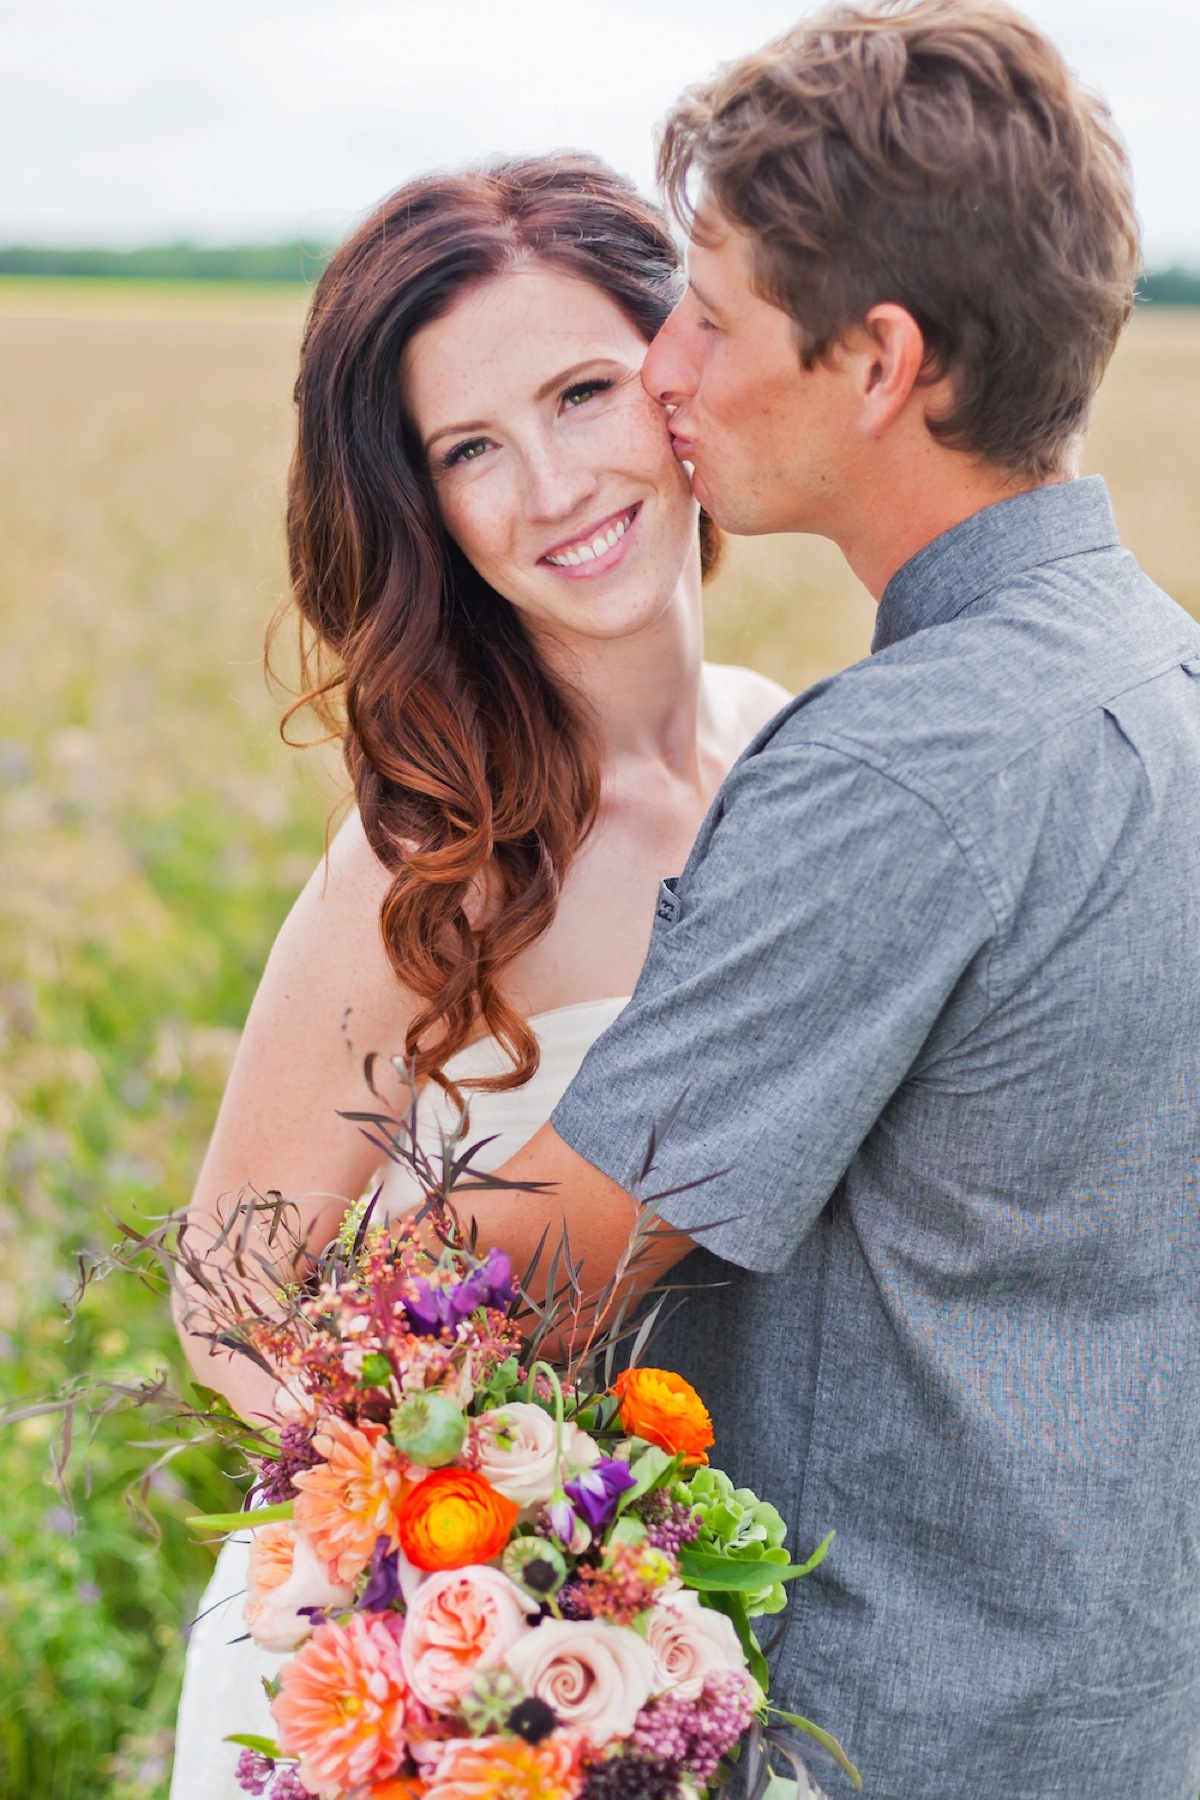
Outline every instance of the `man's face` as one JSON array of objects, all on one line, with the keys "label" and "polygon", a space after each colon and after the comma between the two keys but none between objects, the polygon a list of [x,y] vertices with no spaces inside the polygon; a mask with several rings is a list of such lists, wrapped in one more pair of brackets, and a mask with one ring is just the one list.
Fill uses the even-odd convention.
[{"label": "man's face", "polygon": [[803,369],[792,320],[753,291],[750,240],[709,207],[701,209],[698,221],[703,242],[692,240],[687,251],[689,287],[649,349],[641,377],[649,393],[666,408],[677,457],[693,466],[695,496],[721,527],[741,536],[796,530],[828,535],[844,488],[847,455],[854,454],[854,391],[835,355],[832,364]]}]

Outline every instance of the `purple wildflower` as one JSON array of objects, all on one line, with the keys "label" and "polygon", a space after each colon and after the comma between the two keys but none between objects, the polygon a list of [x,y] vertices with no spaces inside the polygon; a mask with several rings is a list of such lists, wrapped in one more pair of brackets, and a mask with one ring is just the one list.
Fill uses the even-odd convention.
[{"label": "purple wildflower", "polygon": [[631,1748],[657,1761],[685,1766],[696,1781],[704,1785],[713,1778],[724,1754],[731,1750],[752,1722],[754,1711],[751,1685],[744,1673],[734,1670],[713,1673],[706,1677],[700,1699],[693,1701],[667,1695],[655,1699],[639,1714],[630,1741]]},{"label": "purple wildflower", "polygon": [[280,1453],[278,1459],[263,1457],[259,1462],[260,1472],[259,1491],[265,1504],[276,1504],[294,1498],[296,1493],[292,1478],[298,1472],[316,1465],[321,1459],[312,1446],[312,1426],[300,1421],[293,1421],[283,1426],[280,1436]]},{"label": "purple wildflower", "polygon": [[619,1754],[595,1763],[586,1770],[580,1800],[678,1800],[681,1792],[681,1775],[678,1765],[664,1764],[646,1756],[629,1753],[626,1748]]},{"label": "purple wildflower", "polygon": [[388,1539],[380,1535],[376,1541],[368,1573],[367,1584],[357,1603],[357,1610],[380,1612],[390,1609],[403,1597],[399,1575],[399,1550],[388,1550]]},{"label": "purple wildflower", "polygon": [[649,1544],[677,1560],[683,1546],[698,1537],[702,1523],[702,1516],[698,1509],[671,1499],[663,1493],[656,1493],[646,1502],[638,1502],[638,1509],[647,1527]]},{"label": "purple wildflower", "polygon": [[615,1518],[620,1497],[635,1485],[636,1479],[627,1463],[618,1459],[600,1459],[564,1485],[564,1491],[594,1534],[605,1529]]},{"label": "purple wildflower", "polygon": [[285,1767],[276,1777],[270,1792],[269,1800],[312,1800],[310,1793],[302,1784],[294,1767]]},{"label": "purple wildflower", "polygon": [[264,1795],[275,1770],[275,1763],[270,1757],[249,1749],[243,1749],[236,1764],[235,1777],[243,1791],[254,1796]]}]

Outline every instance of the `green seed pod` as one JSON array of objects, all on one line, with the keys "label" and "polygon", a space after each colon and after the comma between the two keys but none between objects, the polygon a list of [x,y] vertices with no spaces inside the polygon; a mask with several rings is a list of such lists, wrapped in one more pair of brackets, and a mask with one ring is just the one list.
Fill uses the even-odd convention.
[{"label": "green seed pod", "polygon": [[370,1352],[364,1357],[357,1384],[364,1388],[380,1387],[388,1384],[392,1376],[392,1368],[389,1359],[380,1352]]},{"label": "green seed pod", "polygon": [[460,1450],[466,1433],[466,1422],[460,1408],[444,1394],[433,1392],[409,1395],[394,1411],[391,1420],[391,1436],[396,1449],[410,1461],[427,1468],[436,1468],[452,1462]]},{"label": "green seed pod", "polygon": [[468,1692],[459,1701],[459,1710],[468,1730],[475,1736],[503,1732],[510,1712],[526,1697],[520,1683],[506,1668],[480,1674]]},{"label": "green seed pod", "polygon": [[537,1536],[514,1539],[506,1548],[501,1559],[501,1569],[517,1586],[537,1600],[542,1600],[557,1592],[565,1580],[568,1572],[565,1559],[558,1547],[546,1539]]}]

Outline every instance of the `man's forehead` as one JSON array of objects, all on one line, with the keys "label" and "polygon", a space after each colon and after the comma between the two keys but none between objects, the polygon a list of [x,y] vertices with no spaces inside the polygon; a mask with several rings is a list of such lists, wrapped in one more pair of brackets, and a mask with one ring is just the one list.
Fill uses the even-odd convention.
[{"label": "man's forehead", "polygon": [[712,205],[702,211],[698,208],[694,217],[693,228],[685,248],[685,260],[689,285],[698,298],[714,306],[733,304],[752,293],[752,270],[747,237],[734,226]]}]

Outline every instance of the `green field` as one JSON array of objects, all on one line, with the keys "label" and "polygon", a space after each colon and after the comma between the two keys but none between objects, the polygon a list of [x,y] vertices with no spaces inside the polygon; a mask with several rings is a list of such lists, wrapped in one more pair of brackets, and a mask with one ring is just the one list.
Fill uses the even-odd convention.
[{"label": "green field", "polygon": [[[112,1242],[111,1213],[144,1218],[184,1202],[257,973],[284,910],[321,851],[326,812],[341,790],[329,764],[284,750],[261,669],[262,631],[284,585],[280,518],[302,293],[240,284],[0,281],[0,1131],[6,1178],[0,1212],[0,1403],[33,1399],[87,1368],[124,1380],[175,1362],[162,1302],[127,1280],[92,1288],[72,1332],[63,1314],[79,1249]],[[144,1423],[108,1423],[73,1478],[79,1530],[52,1485],[48,1426],[34,1418],[0,1436],[0,1793],[4,1800],[155,1800],[165,1795],[184,1626],[211,1562],[188,1538],[183,1516],[235,1502],[228,1475],[189,1450],[155,1476],[146,1503],[164,1540],[158,1548],[124,1499],[131,1477],[148,1462]],[[1087,462],[1109,474],[1125,538],[1153,574],[1200,616],[1200,314],[1172,311],[1138,316],[1102,393]],[[709,598],[711,652],[801,686],[865,653],[874,609],[827,544],[782,538],[735,545]]]}]

